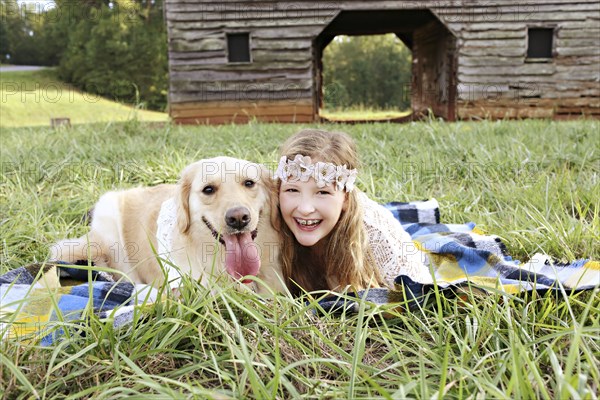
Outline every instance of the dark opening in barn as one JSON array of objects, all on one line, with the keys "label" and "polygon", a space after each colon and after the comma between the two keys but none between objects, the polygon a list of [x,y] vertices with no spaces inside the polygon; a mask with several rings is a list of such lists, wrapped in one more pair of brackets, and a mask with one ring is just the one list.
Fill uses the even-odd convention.
[{"label": "dark opening in barn", "polygon": [[393,33],[412,51],[412,72],[410,88],[410,101],[413,115],[417,117],[431,112],[435,115],[453,121],[456,116],[456,38],[430,10],[404,10],[352,11],[341,11],[317,37],[314,42],[315,62],[315,85],[314,90],[316,113],[324,107],[323,68],[323,50],[337,35],[373,35]]},{"label": "dark opening in barn", "polygon": [[226,35],[227,39],[227,48],[228,62],[251,62],[250,49],[250,37],[249,33],[229,33]]},{"label": "dark opening in barn", "polygon": [[322,62],[323,96],[323,107],[319,110],[321,118],[334,121],[357,120],[401,120],[410,116],[411,73],[412,57],[410,49],[393,33],[383,35],[347,36],[336,36],[324,50]]},{"label": "dark opening in barn", "polygon": [[529,27],[527,33],[528,42],[527,51],[527,59],[549,59],[553,57],[553,44],[554,28],[533,28]]}]

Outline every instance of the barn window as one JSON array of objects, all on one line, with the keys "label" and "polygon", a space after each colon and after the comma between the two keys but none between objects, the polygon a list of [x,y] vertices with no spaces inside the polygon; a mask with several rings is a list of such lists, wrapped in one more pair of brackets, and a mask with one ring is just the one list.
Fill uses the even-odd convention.
[{"label": "barn window", "polygon": [[553,57],[553,44],[554,28],[528,28],[528,37],[527,58],[534,59],[547,59]]},{"label": "barn window", "polygon": [[228,33],[227,36],[228,62],[251,62],[250,51],[250,37],[249,33]]}]

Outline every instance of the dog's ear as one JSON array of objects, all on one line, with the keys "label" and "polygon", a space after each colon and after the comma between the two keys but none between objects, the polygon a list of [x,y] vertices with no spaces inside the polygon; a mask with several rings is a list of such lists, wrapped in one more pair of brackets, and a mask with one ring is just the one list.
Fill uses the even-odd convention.
[{"label": "dog's ear", "polygon": [[266,165],[261,165],[262,171],[261,182],[266,192],[267,197],[267,201],[268,213],[272,227],[279,231],[280,227],[279,206],[279,182],[273,179],[273,172]]},{"label": "dog's ear", "polygon": [[273,184],[274,182],[272,178],[271,180],[271,172],[268,167],[262,164],[259,164],[260,170],[260,182],[261,186],[265,189],[266,192],[271,193],[273,189]]},{"label": "dog's ear", "polygon": [[182,173],[179,184],[179,189],[177,199],[179,211],[177,217],[177,222],[179,230],[183,235],[189,231],[191,222],[189,206],[189,198],[191,193],[193,174],[188,166]]}]

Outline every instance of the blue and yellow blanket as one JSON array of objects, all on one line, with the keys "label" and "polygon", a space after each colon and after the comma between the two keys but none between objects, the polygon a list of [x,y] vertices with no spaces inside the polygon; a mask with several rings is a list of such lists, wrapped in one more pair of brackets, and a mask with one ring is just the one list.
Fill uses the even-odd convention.
[{"label": "blue and yellow blanket", "polygon": [[[101,320],[110,321],[115,328],[126,326],[134,320],[136,313],[140,314],[140,306],[157,300],[157,290],[147,285],[135,285],[125,282],[116,283],[108,274],[87,269],[73,268],[61,263],[33,264],[10,271],[0,277],[0,339],[12,338],[18,340],[40,340],[41,345],[50,345],[65,334],[61,326],[64,322],[82,323],[86,319],[85,310],[91,310]],[[90,282],[81,284],[82,281]]]},{"label": "blue and yellow blanket", "polygon": [[[358,297],[375,304],[384,304],[409,299],[409,305],[420,305],[427,295],[436,289],[448,296],[454,295],[463,286],[511,294],[528,291],[546,292],[563,290],[570,292],[595,289],[600,286],[600,262],[581,260],[565,264],[557,263],[542,255],[536,255],[524,265],[514,261],[506,253],[504,245],[497,237],[484,235],[472,223],[455,225],[440,224],[438,203],[434,200],[420,202],[402,203],[389,203],[385,205],[403,225],[415,243],[427,256],[435,281],[435,285],[414,282],[405,276],[396,277],[395,289],[374,289],[357,293]],[[92,310],[101,319],[117,328],[131,323],[143,305],[157,301],[157,291],[149,286],[112,281],[108,274],[56,264],[36,264],[11,271],[0,277],[0,339],[39,339],[43,345],[50,345],[64,334],[55,321],[69,321],[85,323],[85,310]],[[319,305],[327,311],[340,311],[340,298],[333,296],[322,300]],[[345,301],[343,310],[355,310],[358,303]],[[66,276],[72,281],[86,282],[72,286],[64,286]]]},{"label": "blue and yellow blanket", "polygon": [[[373,304],[386,304],[403,300],[410,309],[421,306],[429,294],[436,289],[446,297],[451,297],[463,293],[465,289],[481,291],[490,291],[511,294],[534,291],[542,295],[549,291],[572,293],[600,288],[600,262],[584,259],[568,263],[560,263],[543,254],[536,254],[526,263],[522,264],[508,255],[505,246],[498,237],[484,234],[476,228],[475,223],[457,224],[440,224],[438,202],[434,200],[422,202],[403,203],[393,202],[385,205],[402,224],[404,228],[411,236],[416,246],[426,254],[428,263],[433,274],[435,284],[422,284],[402,275],[396,277],[394,289],[372,289],[360,292],[351,297],[359,297]],[[356,311],[358,306],[356,302],[348,301],[347,297],[330,296],[319,302],[324,311]]]}]

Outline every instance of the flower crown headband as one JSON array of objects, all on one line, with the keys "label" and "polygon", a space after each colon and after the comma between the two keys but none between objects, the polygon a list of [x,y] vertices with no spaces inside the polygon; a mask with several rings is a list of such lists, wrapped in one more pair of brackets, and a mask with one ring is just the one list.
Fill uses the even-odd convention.
[{"label": "flower crown headband", "polygon": [[285,182],[289,181],[293,182],[297,181],[306,182],[312,177],[316,182],[318,187],[322,188],[330,184],[334,184],[336,191],[345,189],[347,193],[353,190],[355,181],[357,176],[357,169],[349,170],[346,165],[340,166],[332,163],[318,162],[313,164],[310,157],[297,154],[293,160],[288,159],[285,155],[281,157],[278,167],[273,179],[280,179]]}]

